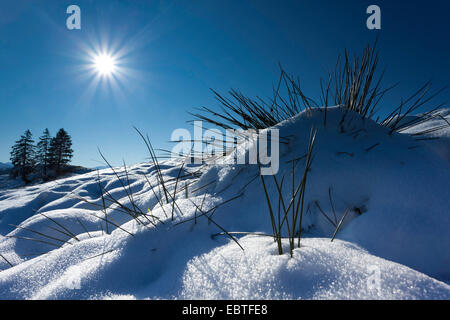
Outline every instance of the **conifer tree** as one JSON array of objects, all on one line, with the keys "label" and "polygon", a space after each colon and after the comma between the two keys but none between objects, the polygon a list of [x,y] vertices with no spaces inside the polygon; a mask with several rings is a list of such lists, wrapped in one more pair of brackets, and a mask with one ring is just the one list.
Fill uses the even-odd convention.
[{"label": "conifer tree", "polygon": [[43,133],[43,134],[40,138],[39,136],[39,141],[37,145],[36,155],[36,159],[38,163],[41,168],[44,179],[47,175],[47,169],[49,168],[50,162],[50,145],[52,137],[50,135],[48,128],[46,128]]},{"label": "conifer tree", "polygon": [[62,174],[62,170],[67,166],[73,156],[73,150],[71,149],[72,143],[70,135],[63,129],[60,129],[55,137],[51,139],[49,151],[50,162],[51,166],[55,169],[58,175]]},{"label": "conifer tree", "polygon": [[15,144],[12,148],[11,155],[10,159],[14,167],[12,172],[16,178],[19,174],[25,182],[28,182],[27,176],[34,171],[35,167],[35,149],[34,142],[32,138],[32,134],[30,130],[27,130]]}]

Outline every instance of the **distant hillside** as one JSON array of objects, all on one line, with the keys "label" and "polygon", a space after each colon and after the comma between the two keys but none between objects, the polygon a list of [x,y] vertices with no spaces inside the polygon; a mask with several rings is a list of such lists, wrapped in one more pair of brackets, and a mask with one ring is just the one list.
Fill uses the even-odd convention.
[{"label": "distant hillside", "polygon": [[8,169],[12,168],[12,164],[10,163],[6,163],[0,162],[0,170],[4,169]]},{"label": "distant hillside", "polygon": [[[57,176],[49,172],[47,179],[43,179],[37,172],[30,174],[28,183],[25,183],[22,179],[18,178],[14,178],[11,176],[11,172],[13,169],[13,165],[6,163],[0,163],[0,191],[6,189],[14,189],[32,185],[38,185],[44,183],[48,181],[56,180],[66,178],[75,175],[84,174],[95,170],[93,169],[87,168],[80,166],[70,165],[66,167],[61,175]],[[37,168],[38,172],[41,169]]]},{"label": "distant hillside", "polygon": [[11,168],[13,167],[11,163],[4,163],[0,162],[0,174],[8,174]]}]

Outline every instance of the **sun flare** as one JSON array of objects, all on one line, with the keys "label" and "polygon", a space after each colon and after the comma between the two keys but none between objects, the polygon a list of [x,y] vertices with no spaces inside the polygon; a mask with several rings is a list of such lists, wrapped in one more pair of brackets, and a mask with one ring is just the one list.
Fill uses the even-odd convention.
[{"label": "sun flare", "polygon": [[136,80],[138,74],[135,69],[130,68],[130,60],[127,56],[131,50],[129,46],[125,47],[109,46],[105,44],[105,40],[92,41],[90,42],[82,42],[80,46],[81,50],[80,59],[84,62],[76,67],[82,80],[87,81],[88,85],[84,94],[87,99],[92,99],[96,91],[100,91],[106,94],[111,95],[122,103],[126,102],[124,92],[129,84],[131,79]]},{"label": "sun flare", "polygon": [[113,74],[116,69],[116,61],[112,56],[105,54],[98,54],[94,59],[94,66],[96,70],[100,75],[107,76]]}]

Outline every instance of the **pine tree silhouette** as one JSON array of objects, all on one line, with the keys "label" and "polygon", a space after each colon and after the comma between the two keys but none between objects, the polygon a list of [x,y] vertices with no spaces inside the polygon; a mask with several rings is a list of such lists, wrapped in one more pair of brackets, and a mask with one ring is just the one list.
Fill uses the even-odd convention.
[{"label": "pine tree silhouette", "polygon": [[49,128],[46,128],[43,133],[43,134],[40,138],[39,136],[39,141],[37,145],[36,156],[37,163],[38,163],[41,168],[43,177],[46,178],[47,176],[47,171],[50,165],[50,146],[51,140],[52,138],[48,129]]},{"label": "pine tree silhouette", "polygon": [[70,135],[63,129],[60,129],[55,137],[51,139],[50,145],[49,152],[50,163],[51,167],[55,169],[57,173],[57,176],[61,174],[67,165],[70,162],[73,155],[73,150],[71,149],[72,143]]},{"label": "pine tree silhouette", "polygon": [[20,176],[25,182],[29,182],[27,176],[34,171],[35,167],[35,149],[34,142],[32,138],[32,134],[30,130],[27,130],[15,144],[12,148],[11,155],[10,159],[14,167],[12,172],[14,177]]}]

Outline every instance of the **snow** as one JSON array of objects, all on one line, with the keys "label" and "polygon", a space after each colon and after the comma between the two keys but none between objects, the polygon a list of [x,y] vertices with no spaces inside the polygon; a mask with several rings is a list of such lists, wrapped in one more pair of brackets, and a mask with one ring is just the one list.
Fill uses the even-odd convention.
[{"label": "snow", "polygon": [[[327,239],[310,238],[305,240],[302,249],[297,249],[292,259],[288,255],[278,256],[272,240],[267,238],[245,237],[240,243],[247,249],[245,253],[235,246],[227,244],[189,262],[184,276],[182,298],[207,299],[353,299],[407,299],[448,298],[448,286],[431,278],[398,264],[387,261],[369,254],[360,248],[344,241],[331,242]],[[370,276],[375,274],[372,270],[380,273],[379,287],[371,282]]]},{"label": "snow", "polygon": [[[187,199],[184,191],[177,194],[176,207],[170,202],[161,206],[154,195],[158,193],[156,167],[145,162],[128,168],[114,168],[125,183],[127,173],[133,200],[143,212],[148,212],[163,222],[154,224],[142,217],[134,218],[122,212],[116,205],[108,203],[108,219],[116,224],[106,223],[99,184],[125,206],[132,208],[130,198],[112,169],[104,169],[25,188],[0,190],[0,254],[0,295],[2,299],[299,299],[450,299],[450,259],[450,203],[450,170],[448,154],[450,130],[444,129],[431,134],[443,139],[435,140],[417,140],[431,135],[412,136],[424,129],[422,125],[401,134],[389,134],[389,130],[353,113],[347,113],[344,125],[340,124],[344,110],[328,107],[326,127],[324,123],[324,110],[303,113],[276,126],[281,136],[290,138],[289,143],[280,145],[280,169],[276,177],[278,181],[291,181],[291,160],[305,155],[312,125],[318,130],[313,163],[307,181],[302,246],[294,251],[293,258],[288,253],[278,256],[276,245],[270,237],[250,235],[236,236],[243,250],[227,236],[215,235],[222,231],[215,223],[230,232],[271,233],[272,229],[261,183],[257,178],[258,167],[253,165],[223,164],[184,165],[178,189],[190,182]],[[181,161],[169,160],[160,165],[164,179],[175,179],[179,173]],[[322,213],[337,222],[350,210],[335,240],[330,242],[335,228]],[[266,177],[268,191],[275,205],[279,200],[273,179]],[[284,182],[283,197],[287,203],[292,192],[290,183]],[[295,171],[297,181],[303,173],[304,160],[299,160]],[[202,211],[212,215],[214,223],[200,215]],[[443,118],[450,116],[448,110],[441,110]],[[174,183],[168,183],[168,189],[173,195]],[[155,189],[153,193],[146,177]],[[242,148],[236,152],[248,152]]]},{"label": "snow", "polygon": [[441,109],[433,114],[433,118],[425,122],[404,130],[404,133],[409,134],[413,134],[438,127],[443,127],[443,129],[428,133],[422,137],[433,140],[427,141],[426,146],[430,150],[450,162],[450,131],[447,126],[450,122],[450,108],[447,109]]}]

